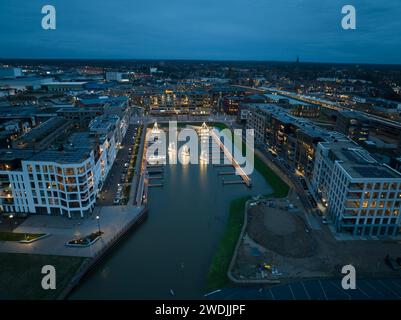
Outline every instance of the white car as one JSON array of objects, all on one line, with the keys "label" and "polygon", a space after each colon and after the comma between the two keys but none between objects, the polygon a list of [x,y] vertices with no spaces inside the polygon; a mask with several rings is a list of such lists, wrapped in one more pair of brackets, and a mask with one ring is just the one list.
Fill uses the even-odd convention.
[{"label": "white car", "polygon": [[324,218],[323,216],[322,220],[322,224],[326,225],[327,223],[328,225],[328,222],[325,216]]},{"label": "white car", "polygon": [[116,205],[120,204],[120,198],[115,198],[113,202],[114,205]]},{"label": "white car", "polygon": [[129,167],[129,163],[127,161],[124,165],[125,168],[128,168]]}]

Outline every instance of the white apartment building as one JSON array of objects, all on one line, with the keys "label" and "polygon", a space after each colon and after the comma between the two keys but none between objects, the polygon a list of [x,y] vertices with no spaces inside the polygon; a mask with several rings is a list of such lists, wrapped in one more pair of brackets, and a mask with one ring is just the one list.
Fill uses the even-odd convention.
[{"label": "white apartment building", "polygon": [[68,138],[61,150],[52,148],[37,152],[27,149],[23,150],[15,149],[0,150],[0,211],[12,214],[58,214],[70,217],[85,217],[91,213],[96,203],[97,194],[101,188],[114,161],[117,153],[117,146],[127,130],[128,122],[122,125],[118,116],[104,115],[92,122],[89,131],[72,133]]},{"label": "white apartment building", "polygon": [[320,142],[317,150],[314,169],[311,181],[312,188],[327,206],[327,216],[337,232],[343,232],[358,236],[375,236],[382,237],[395,236],[401,232],[401,220],[400,216],[401,204],[401,174],[388,166],[380,164],[365,150],[352,141],[340,141],[336,143]]}]

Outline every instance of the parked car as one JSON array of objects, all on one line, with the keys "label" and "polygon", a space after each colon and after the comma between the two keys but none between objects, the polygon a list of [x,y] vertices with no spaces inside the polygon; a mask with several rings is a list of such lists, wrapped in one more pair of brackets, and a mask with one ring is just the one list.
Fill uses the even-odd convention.
[{"label": "parked car", "polygon": [[124,168],[128,168],[129,167],[129,163],[127,161],[124,165]]},{"label": "parked car", "polygon": [[116,205],[120,204],[120,198],[118,198],[116,197],[113,202],[114,205]]}]

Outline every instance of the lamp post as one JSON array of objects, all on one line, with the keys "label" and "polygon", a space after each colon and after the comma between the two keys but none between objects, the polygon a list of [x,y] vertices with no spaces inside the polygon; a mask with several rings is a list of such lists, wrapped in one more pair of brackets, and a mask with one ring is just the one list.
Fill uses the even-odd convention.
[{"label": "lamp post", "polygon": [[96,217],[98,228],[99,235],[101,233],[100,224],[100,217],[98,214]]}]

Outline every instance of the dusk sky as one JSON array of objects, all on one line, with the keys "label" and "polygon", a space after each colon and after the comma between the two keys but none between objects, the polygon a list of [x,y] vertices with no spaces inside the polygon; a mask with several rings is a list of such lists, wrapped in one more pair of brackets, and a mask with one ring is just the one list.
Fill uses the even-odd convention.
[{"label": "dusk sky", "polygon": [[[401,63],[401,0],[356,0],[348,1],[326,0],[141,0],[53,0],[49,1],[25,0],[0,0],[0,58],[83,58],[180,59],[255,60],[285,60],[294,61],[298,55],[302,61],[380,63]],[[57,30],[43,30],[41,26],[41,7],[47,4],[55,5],[57,12]],[[341,26],[341,7],[347,4],[355,5],[357,12],[357,30],[343,30]]]}]

